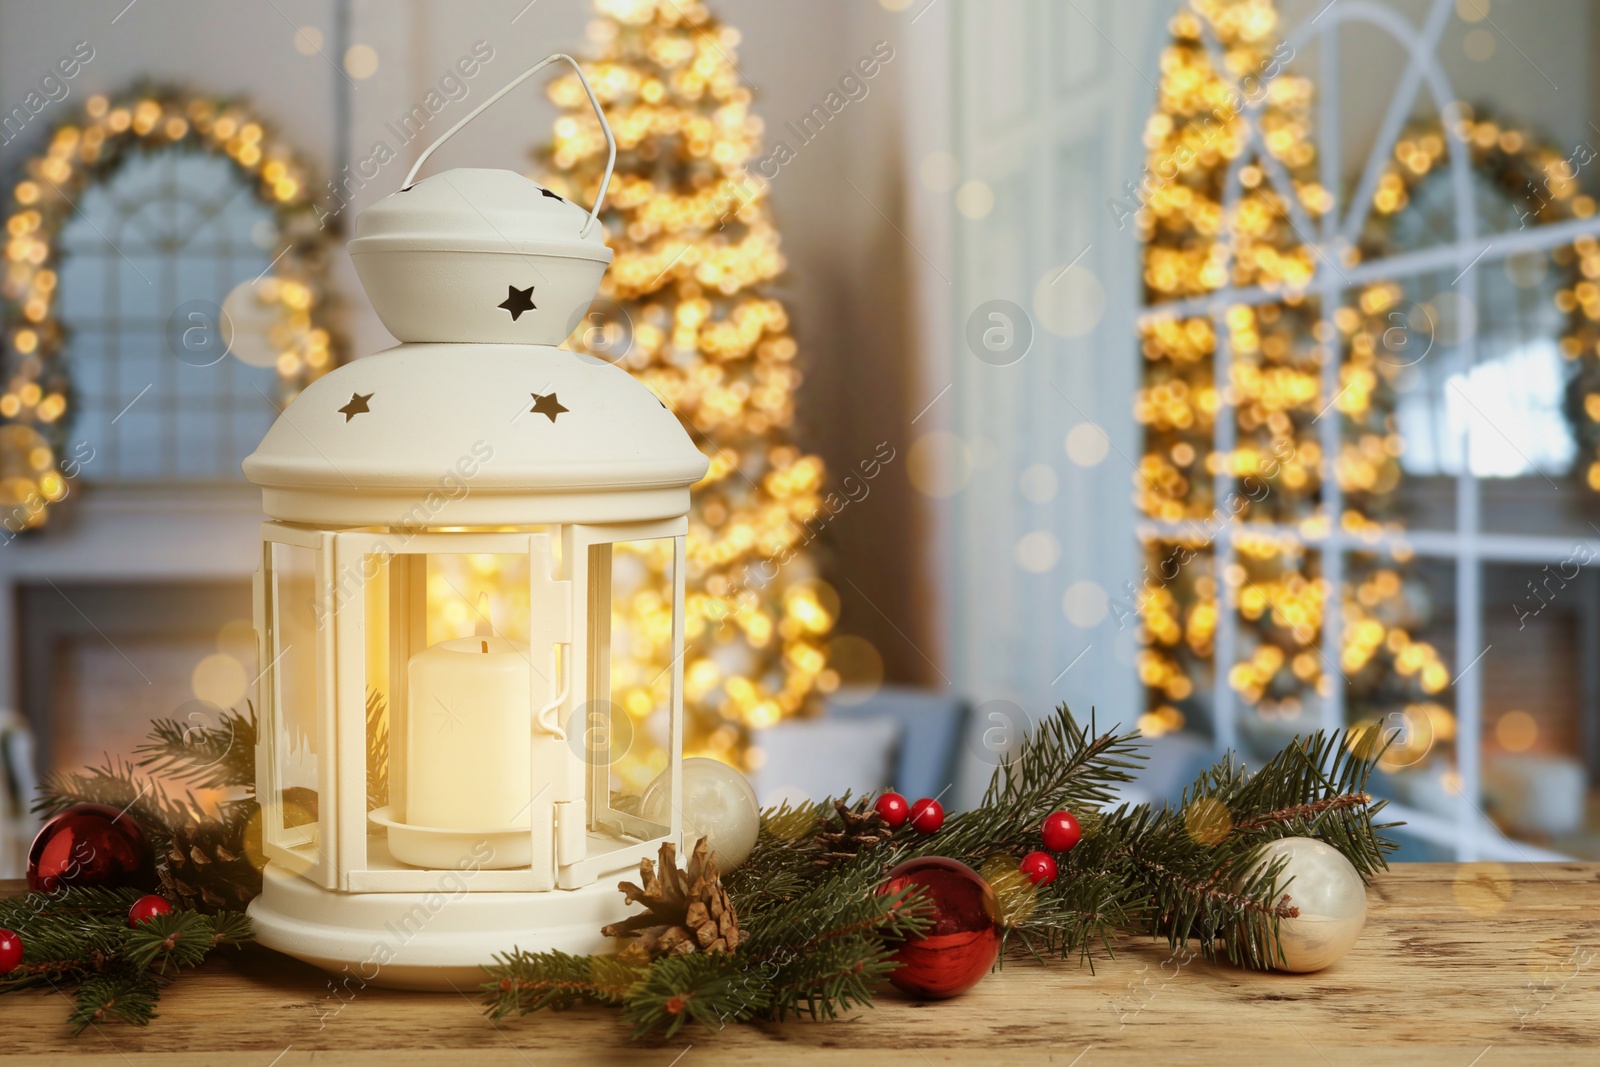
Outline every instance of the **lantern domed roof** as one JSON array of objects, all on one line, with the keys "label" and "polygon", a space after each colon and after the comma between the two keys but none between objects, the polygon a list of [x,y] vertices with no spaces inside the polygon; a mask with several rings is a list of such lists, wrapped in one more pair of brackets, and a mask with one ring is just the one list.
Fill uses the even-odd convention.
[{"label": "lantern domed roof", "polygon": [[433,526],[625,521],[682,515],[687,509],[689,487],[704,475],[709,464],[674,414],[645,386],[624,370],[590,356],[546,346],[483,344],[406,344],[344,365],[308,386],[282,413],[243,466],[247,478],[263,487],[265,510],[274,519],[320,525]]},{"label": "lantern domed roof", "polygon": [[603,229],[586,210],[519,174],[499,169],[455,169],[435,174],[376,202],[358,215],[349,250],[364,288],[385,327],[400,341],[529,344],[559,344],[569,335],[591,303],[613,254],[604,242]]}]

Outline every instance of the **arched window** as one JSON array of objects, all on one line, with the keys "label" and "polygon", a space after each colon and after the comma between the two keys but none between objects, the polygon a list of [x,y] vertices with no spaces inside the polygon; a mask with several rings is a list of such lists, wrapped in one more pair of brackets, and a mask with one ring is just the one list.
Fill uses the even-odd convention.
[{"label": "arched window", "polygon": [[286,400],[337,361],[337,345],[323,319],[327,250],[335,232],[319,223],[314,184],[292,150],[240,104],[156,90],[120,98],[89,97],[82,113],[61,122],[10,192],[4,277],[4,390],[0,398],[0,523],[9,535],[46,524],[50,505],[68,496],[76,479],[98,482],[213,482],[238,478],[240,460]]},{"label": "arched window", "polygon": [[[221,307],[235,286],[263,276],[281,239],[273,211],[254,197],[251,183],[227,160],[192,149],[169,147],[133,157],[107,179],[90,187],[78,201],[78,211],[59,233],[58,315],[68,335],[65,351],[78,408],[76,432],[94,447],[98,458],[84,469],[90,482],[228,481],[240,478],[240,464],[276,417],[277,374],[273,366],[250,366],[208,344],[184,349],[182,331],[216,327],[207,307]],[[185,322],[185,306],[200,317]]]},{"label": "arched window", "polygon": [[[1194,0],[1175,9],[1136,209],[1144,250],[1143,380],[1136,407],[1146,440],[1137,480],[1146,563],[1139,589],[1147,732],[1194,726],[1247,753],[1274,750],[1296,732],[1373,723],[1397,732],[1376,786],[1395,801],[1412,840],[1461,857],[1533,858],[1570,849],[1598,763],[1596,689],[1563,612],[1593,627],[1597,598],[1580,590],[1582,565],[1600,558],[1600,532],[1587,499],[1600,482],[1595,453],[1600,374],[1594,323],[1600,316],[1600,219],[1580,186],[1594,150],[1546,148],[1514,123],[1460,104],[1435,53],[1455,5],[1435,0],[1419,27],[1380,4],[1336,4],[1286,30],[1268,0]],[[1338,92],[1344,38],[1354,31],[1398,48],[1406,63],[1369,146],[1348,160]]]}]

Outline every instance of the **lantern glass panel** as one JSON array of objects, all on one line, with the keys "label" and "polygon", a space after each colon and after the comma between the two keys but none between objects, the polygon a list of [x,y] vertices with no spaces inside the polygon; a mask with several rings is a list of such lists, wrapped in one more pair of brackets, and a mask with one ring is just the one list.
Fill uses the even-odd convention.
[{"label": "lantern glass panel", "polygon": [[394,713],[394,699],[405,692],[393,679],[392,665],[397,657],[393,635],[405,627],[395,619],[396,608],[403,607],[402,599],[393,594],[394,574],[408,565],[408,558],[370,554],[363,557],[364,638],[367,781],[368,810],[381,808],[390,803],[391,772],[390,763],[394,755],[395,725],[404,723]]},{"label": "lantern glass panel", "polygon": [[670,814],[665,801],[670,796],[675,670],[679,663],[674,644],[675,538],[666,537],[590,545],[589,564],[592,610],[590,620],[590,703],[586,724],[594,766],[595,814],[604,820],[607,808],[642,816],[651,826],[647,832],[664,835],[670,831]]},{"label": "lantern glass panel", "polygon": [[326,615],[319,600],[318,553],[309,548],[275,542],[270,544],[269,594],[266,599],[269,669],[266,742],[269,747],[275,796],[262,798],[266,844],[283,849],[305,864],[318,864],[323,844],[319,823],[327,814],[321,801],[322,726],[319,716],[318,658],[325,633]]}]

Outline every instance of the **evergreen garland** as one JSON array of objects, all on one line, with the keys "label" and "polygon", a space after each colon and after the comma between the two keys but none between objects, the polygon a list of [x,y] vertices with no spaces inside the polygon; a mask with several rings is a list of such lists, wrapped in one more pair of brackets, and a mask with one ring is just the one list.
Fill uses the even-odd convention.
[{"label": "evergreen garland", "polygon": [[[238,911],[190,908],[173,898],[174,910],[129,928],[129,908],[145,891],[131,888],[67,887],[0,901],[0,926],[20,934],[25,949],[22,965],[0,978],[0,993],[31,989],[71,992],[75,1004],[67,1022],[75,1035],[91,1024],[115,1020],[144,1026],[153,1018],[159,993],[181,968],[197,965],[216,947],[241,945],[250,939],[248,918]],[[224,712],[215,723],[200,725],[168,719],[154,721],[133,762],[112,759],[80,771],[50,775],[42,782],[34,810],[50,816],[83,803],[105,804],[130,814],[149,837],[158,874],[169,874],[173,835],[214,823],[218,843],[232,855],[260,854],[258,807],[254,799],[256,732],[254,708]],[[239,900],[238,885],[222,883],[246,871],[253,882],[243,888],[259,892],[260,872],[248,863],[193,865],[181,873],[197,894],[208,889],[212,900]],[[233,791],[209,817],[191,790],[197,788]]]},{"label": "evergreen garland", "polygon": [[91,1024],[113,1020],[145,1025],[156,1015],[155,1006],[162,989],[182,968],[197,965],[217,947],[241,945],[250,939],[248,918],[239,913],[204,914],[179,909],[130,927],[128,910],[144,893],[136,888],[73,888],[0,900],[0,926],[20,933],[25,945],[24,962],[0,979],[0,994],[26,989],[73,990],[74,1006],[67,1022],[75,1035]]},{"label": "evergreen garland", "polygon": [[[48,775],[41,784],[34,811],[50,816],[82,803],[104,804],[128,812],[142,827],[153,843],[157,870],[164,875],[176,873],[169,870],[174,834],[211,826],[215,843],[234,856],[261,856],[259,807],[255,798],[255,760],[258,726],[253,706],[243,711],[224,711],[214,723],[182,723],[171,718],[153,721],[145,739],[135,750],[136,761],[113,760],[79,771]],[[230,882],[248,868],[248,892],[260,892],[259,868],[240,864],[191,865],[180,878],[197,892],[210,889],[209,898],[223,900],[238,897],[237,887]],[[216,805],[216,815],[209,815],[191,790],[197,788],[233,793]],[[169,790],[169,783],[182,790],[178,795]]]},{"label": "evergreen garland", "polygon": [[[496,958],[483,988],[486,1010],[493,1019],[590,1002],[618,1007],[636,1035],[673,1034],[691,1020],[711,1029],[742,1020],[835,1019],[867,1004],[894,969],[898,944],[927,930],[932,909],[916,887],[880,896],[886,871],[909,859],[937,854],[980,870],[997,892],[1007,956],[1092,959],[1124,933],[1152,936],[1211,958],[1262,969],[1278,958],[1278,923],[1295,912],[1281,901],[1284,860],[1259,864],[1261,846],[1289,835],[1315,837],[1340,850],[1366,881],[1383,868],[1393,846],[1374,819],[1385,805],[1366,791],[1384,741],[1374,730],[1299,738],[1253,775],[1229,756],[1199,776],[1175,805],[1108,805],[1144,759],[1138,734],[1100,733],[1062,707],[997,768],[979,807],[949,816],[940,832],[921,835],[905,824],[873,847],[817,865],[830,845],[815,834],[817,820],[833,813],[835,801],[767,808],[750,858],[723,880],[743,935],[737,951],[665,956],[651,963],[514,949]],[[76,988],[72,1029],[110,1019],[147,1024],[163,984],[220,945],[237,945],[250,937],[244,915],[179,909],[130,930],[126,916],[139,891],[73,888],[0,902],[0,924],[24,935],[25,963],[0,981],[0,992],[44,986]],[[156,842],[158,864],[175,830],[200,817],[194,796],[168,794],[164,779],[199,788],[241,790],[219,813],[230,846],[245,852],[258,809],[253,793],[256,724],[253,709],[202,727],[157,721],[133,764],[117,762],[47,781],[38,808],[52,813],[85,801],[127,806]],[[1018,872],[1018,858],[1037,847],[1040,821],[1060,808],[1074,812],[1083,827],[1082,840],[1062,857],[1056,882],[1035,888]],[[382,721],[382,701],[368,706],[369,721]]]},{"label": "evergreen garland", "polygon": [[[1111,956],[1114,935],[1138,933],[1250,968],[1266,968],[1279,958],[1278,923],[1296,912],[1283,903],[1279,882],[1286,860],[1259,864],[1260,847],[1281,837],[1312,836],[1340,850],[1366,881],[1383,868],[1393,847],[1373,821],[1384,805],[1365,790],[1383,743],[1374,735],[1321,733],[1297,740],[1252,775],[1229,756],[1196,779],[1176,805],[1107,807],[1143,758],[1137,734],[1098,733],[1092,721],[1081,725],[1064,706],[996,770],[980,807],[948,817],[940,832],[923,835],[904,825],[882,844],[820,867],[815,861],[828,846],[810,833],[835,802],[768,808],[751,857],[723,880],[745,937],[735,952],[665,957],[647,965],[557,953],[509,952],[498,957],[483,988],[486,1009],[493,1019],[588,1001],[620,1007],[637,1036],[675,1033],[690,1019],[713,1030],[731,1021],[835,1018],[866,1004],[893,969],[898,942],[927,928],[929,911],[915,887],[892,897],[876,893],[888,869],[908,859],[932,855],[957,859],[983,872],[997,892],[1009,955],[1091,959],[1096,942]],[[1058,879],[1036,889],[1017,872],[1017,858],[1037,847],[1040,821],[1059,808],[1074,811],[1084,828],[1081,842],[1061,859]]]}]

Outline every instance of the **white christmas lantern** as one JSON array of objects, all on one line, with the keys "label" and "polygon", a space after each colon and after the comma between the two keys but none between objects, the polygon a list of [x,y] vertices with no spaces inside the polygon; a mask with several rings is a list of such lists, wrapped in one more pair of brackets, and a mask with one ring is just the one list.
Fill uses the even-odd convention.
[{"label": "white christmas lantern", "polygon": [[[402,345],[343,366],[314,383],[288,406],[243,467],[262,491],[267,514],[254,599],[263,673],[258,781],[266,858],[263,892],[249,909],[260,942],[364,983],[429,989],[480,981],[480,966],[508,948],[606,951],[599,927],[626,914],[616,877],[681,837],[682,662],[685,542],[690,487],[708,466],[672,412],[621,368],[557,348],[589,306],[610,256],[597,217],[611,169],[590,212],[509,171],[451,170],[411,183],[436,144],[424,152],[401,189],[361,214],[350,250],[374,308]],[[672,609],[673,666],[647,688],[630,690],[628,712],[611,703],[612,556],[620,544],[651,555],[671,582],[653,593]],[[648,730],[664,747],[667,805],[624,802],[615,764],[631,735]],[[486,101],[443,139],[550,61],[554,55]]]}]

